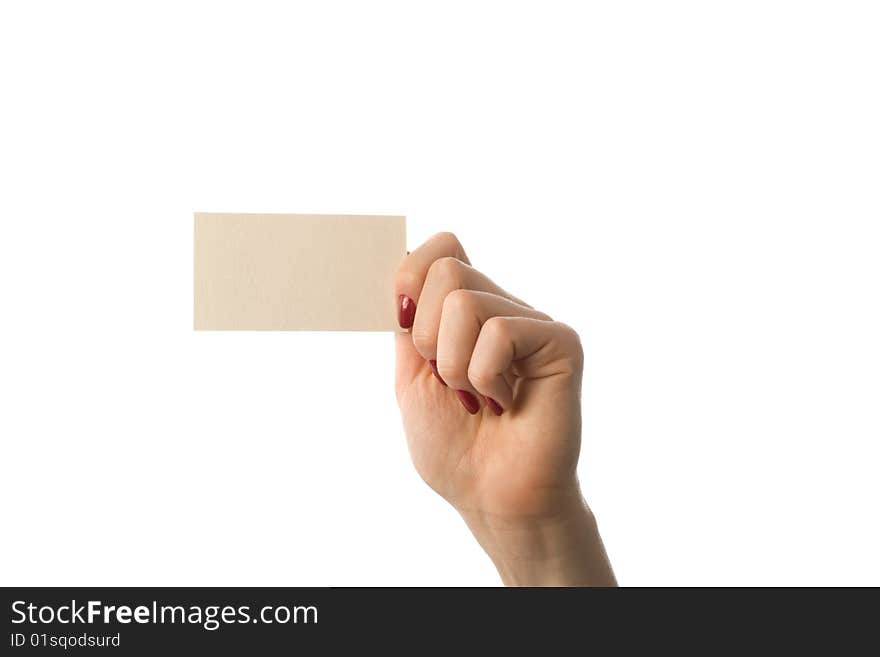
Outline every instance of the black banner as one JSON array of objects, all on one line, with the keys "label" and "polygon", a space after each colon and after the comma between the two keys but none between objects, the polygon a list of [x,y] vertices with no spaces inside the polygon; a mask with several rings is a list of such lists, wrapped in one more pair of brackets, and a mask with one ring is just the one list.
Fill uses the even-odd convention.
[{"label": "black banner", "polygon": [[781,650],[800,645],[839,652],[843,647],[868,648],[876,645],[877,590],[813,589],[499,589],[141,588],[2,588],[4,627],[3,654],[54,654],[100,652],[123,655],[217,651],[253,654],[351,650],[352,645],[372,650],[403,649],[412,653],[450,649],[468,654],[478,641],[496,649],[508,645],[546,652],[614,646],[616,651],[641,652],[645,646],[700,649],[710,654],[721,648]]}]

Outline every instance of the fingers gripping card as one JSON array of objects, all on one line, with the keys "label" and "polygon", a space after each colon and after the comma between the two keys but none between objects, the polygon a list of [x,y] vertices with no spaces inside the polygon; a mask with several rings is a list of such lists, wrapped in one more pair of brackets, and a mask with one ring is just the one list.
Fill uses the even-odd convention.
[{"label": "fingers gripping card", "polygon": [[301,330],[392,331],[396,329],[393,278],[401,259],[406,254],[405,217],[392,216],[196,213],[194,225],[194,329],[199,330]]}]

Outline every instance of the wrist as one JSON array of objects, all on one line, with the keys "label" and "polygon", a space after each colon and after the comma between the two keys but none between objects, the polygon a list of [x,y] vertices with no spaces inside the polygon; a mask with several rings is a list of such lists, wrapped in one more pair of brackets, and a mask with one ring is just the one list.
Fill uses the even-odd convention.
[{"label": "wrist", "polygon": [[603,546],[594,515],[584,502],[579,492],[575,490],[561,495],[560,503],[553,512],[538,517],[520,518],[503,516],[477,511],[460,511],[472,532],[494,563],[504,584],[508,586],[615,586],[616,582]]}]

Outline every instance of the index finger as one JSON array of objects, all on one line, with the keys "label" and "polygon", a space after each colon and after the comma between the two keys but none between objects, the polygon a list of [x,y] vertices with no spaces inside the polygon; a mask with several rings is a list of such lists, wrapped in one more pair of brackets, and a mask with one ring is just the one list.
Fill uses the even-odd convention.
[{"label": "index finger", "polygon": [[411,328],[415,317],[416,306],[429,269],[436,260],[447,257],[453,257],[465,263],[470,264],[463,247],[455,235],[449,232],[441,232],[432,237],[415,250],[404,257],[395,277],[395,293],[398,298],[398,322],[401,328]]}]

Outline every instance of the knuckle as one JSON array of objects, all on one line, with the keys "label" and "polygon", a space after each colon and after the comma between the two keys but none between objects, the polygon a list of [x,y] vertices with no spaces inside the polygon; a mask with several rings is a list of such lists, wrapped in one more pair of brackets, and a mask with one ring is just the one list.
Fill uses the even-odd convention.
[{"label": "knuckle", "polygon": [[459,286],[464,265],[460,260],[450,256],[446,256],[438,259],[431,264],[428,274],[432,279],[441,279],[453,283],[455,287]]},{"label": "knuckle", "polygon": [[455,387],[462,387],[466,385],[467,378],[465,368],[462,364],[454,361],[443,359],[437,359],[437,368],[439,373],[446,383]]},{"label": "knuckle", "polygon": [[484,367],[472,364],[468,370],[468,378],[477,389],[485,390],[492,384],[495,378],[495,373],[488,370]]},{"label": "knuckle", "polygon": [[462,246],[456,235],[454,233],[447,231],[443,231],[434,235],[432,239],[437,241],[450,251],[457,254],[461,252]]},{"label": "knuckle", "polygon": [[554,322],[557,326],[561,336],[562,343],[567,353],[575,364],[579,367],[583,365],[584,359],[584,351],[580,336],[576,330],[570,326],[561,322]]},{"label": "knuckle", "polygon": [[473,291],[462,289],[455,289],[448,293],[444,299],[443,306],[443,311],[453,313],[459,315],[474,311],[476,300]]},{"label": "knuckle", "polygon": [[495,316],[490,318],[483,324],[482,331],[486,333],[487,337],[492,341],[503,341],[511,337],[509,322],[507,318]]},{"label": "knuckle", "polygon": [[394,282],[395,290],[402,292],[410,291],[412,292],[416,292],[419,285],[419,281],[417,276],[414,272],[404,269],[400,269],[395,273]]},{"label": "knuckle", "polygon": [[435,332],[429,328],[423,327],[416,325],[411,330],[411,336],[415,349],[421,354],[433,354],[436,349],[436,345],[437,337]]}]

